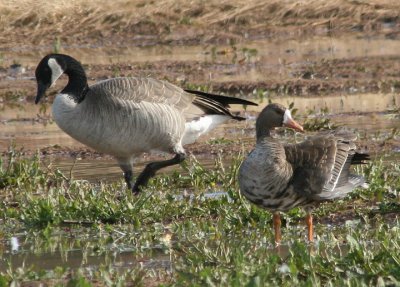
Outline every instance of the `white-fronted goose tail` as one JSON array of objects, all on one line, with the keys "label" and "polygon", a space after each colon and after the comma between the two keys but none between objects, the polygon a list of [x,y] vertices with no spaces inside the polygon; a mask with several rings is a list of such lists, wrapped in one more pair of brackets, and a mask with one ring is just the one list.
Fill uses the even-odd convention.
[{"label": "white-fronted goose tail", "polygon": [[[279,211],[287,211],[298,206],[309,208],[323,201],[341,198],[358,186],[362,186],[365,182],[364,177],[350,173],[350,166],[354,164],[362,164],[369,160],[369,155],[356,152],[355,135],[349,132],[342,131],[320,134],[312,137],[299,144],[285,145],[271,136],[271,130],[277,127],[286,126],[302,131],[302,127],[292,119],[289,109],[277,104],[269,104],[260,114],[256,123],[257,143],[255,147],[240,167],[239,174],[240,189],[244,196],[252,202],[274,212],[275,241],[280,242]],[[312,218],[309,211],[306,220],[308,227],[308,240],[313,241]]]}]

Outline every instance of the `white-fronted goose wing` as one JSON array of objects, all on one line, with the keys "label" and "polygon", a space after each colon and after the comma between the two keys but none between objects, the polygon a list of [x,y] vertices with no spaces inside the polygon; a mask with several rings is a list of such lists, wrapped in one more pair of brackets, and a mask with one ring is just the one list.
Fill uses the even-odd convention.
[{"label": "white-fronted goose wing", "polygon": [[365,180],[361,176],[350,174],[350,165],[355,164],[360,164],[369,159],[368,155],[356,152],[356,147],[353,141],[357,138],[354,134],[343,131],[332,133],[323,133],[312,137],[299,144],[285,145],[271,136],[271,130],[277,127],[286,126],[302,131],[302,127],[292,119],[289,109],[277,104],[271,104],[264,108],[257,119],[256,126],[257,143],[255,147],[242,164],[239,171],[239,183],[242,194],[252,202],[273,212],[273,217],[275,232],[275,242],[281,242],[279,211],[287,211],[298,206],[305,207],[307,211],[308,240],[313,241],[312,218],[310,211],[310,207],[324,201],[343,197],[354,188],[363,184]]}]

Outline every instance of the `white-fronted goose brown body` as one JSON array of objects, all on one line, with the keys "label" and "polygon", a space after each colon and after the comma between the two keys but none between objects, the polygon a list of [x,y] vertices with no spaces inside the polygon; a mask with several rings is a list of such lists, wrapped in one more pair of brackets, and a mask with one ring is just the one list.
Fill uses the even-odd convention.
[{"label": "white-fronted goose brown body", "polygon": [[282,144],[278,139],[271,137],[271,131],[277,127],[286,126],[302,132],[302,126],[294,121],[289,110],[278,104],[269,104],[262,111],[256,120],[256,146],[247,157],[242,164],[239,171],[239,183],[241,193],[251,202],[272,212],[275,232],[275,240],[278,244],[281,240],[280,225],[280,217],[279,212],[284,212],[299,206],[306,208],[307,214],[306,221],[308,228],[308,240],[313,241],[313,231],[311,211],[311,207],[321,202],[341,198],[355,188],[364,184],[364,177],[350,174],[350,166],[354,164],[361,164],[370,158],[367,154],[357,153],[354,142],[356,136],[348,132],[340,132],[322,133],[312,137],[299,144]]}]

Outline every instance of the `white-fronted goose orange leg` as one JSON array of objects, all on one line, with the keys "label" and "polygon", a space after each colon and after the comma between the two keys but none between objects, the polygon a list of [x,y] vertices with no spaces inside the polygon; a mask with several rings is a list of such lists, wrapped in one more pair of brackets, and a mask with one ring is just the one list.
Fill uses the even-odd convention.
[{"label": "white-fronted goose orange leg", "polygon": [[362,164],[369,160],[368,154],[356,152],[356,135],[343,129],[310,137],[298,144],[283,144],[281,139],[274,138],[272,132],[275,128],[285,126],[300,132],[304,131],[303,127],[293,119],[290,110],[279,104],[271,103],[264,108],[257,118],[256,125],[256,145],[249,155],[240,166],[238,179],[241,193],[250,201],[273,213],[273,223],[275,234],[275,240],[278,246],[281,240],[280,219],[279,211],[284,212],[296,207],[305,207],[306,215],[305,219],[308,229],[308,241],[313,243],[313,225],[311,212],[314,206],[322,202],[329,201],[344,197],[355,188],[364,185],[365,180],[362,176],[351,174],[350,166],[354,164]]},{"label": "white-fronted goose orange leg", "polygon": [[275,212],[274,214],[273,212],[273,223],[275,235],[275,242],[276,244],[280,244],[281,240],[281,221],[279,212]]},{"label": "white-fronted goose orange leg", "polygon": [[313,242],[313,219],[311,213],[307,213],[306,218],[305,217],[308,231],[308,238],[309,242]]}]

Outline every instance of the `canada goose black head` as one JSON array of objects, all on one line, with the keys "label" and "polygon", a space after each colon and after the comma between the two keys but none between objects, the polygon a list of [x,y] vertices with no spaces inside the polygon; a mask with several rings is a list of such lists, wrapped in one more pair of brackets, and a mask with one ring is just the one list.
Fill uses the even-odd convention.
[{"label": "canada goose black head", "polygon": [[303,131],[303,127],[295,121],[293,119],[290,110],[279,104],[274,103],[266,106],[262,111],[258,117],[256,123],[256,128],[257,138],[261,138],[265,136],[269,136],[271,130],[277,127],[281,127],[285,126],[296,130],[301,132]]},{"label": "canada goose black head", "polygon": [[62,74],[67,74],[69,78],[68,84],[61,93],[68,93],[79,102],[83,100],[85,94],[88,88],[86,75],[81,64],[73,58],[67,55],[59,54],[49,54],[40,61],[35,71],[35,73],[37,84],[37,95],[35,101],[36,105],[43,96],[49,87],[51,87]]}]

